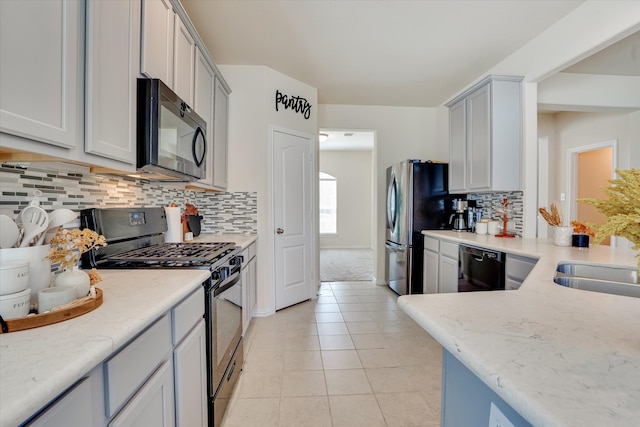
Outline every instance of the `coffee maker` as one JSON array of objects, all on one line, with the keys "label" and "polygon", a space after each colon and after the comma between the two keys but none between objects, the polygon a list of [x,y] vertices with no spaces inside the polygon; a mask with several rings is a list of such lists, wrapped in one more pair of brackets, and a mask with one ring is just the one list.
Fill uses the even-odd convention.
[{"label": "coffee maker", "polygon": [[449,224],[454,231],[467,231],[467,210],[468,204],[467,200],[459,199],[453,199],[452,203],[453,203],[452,207],[454,212],[449,219]]}]

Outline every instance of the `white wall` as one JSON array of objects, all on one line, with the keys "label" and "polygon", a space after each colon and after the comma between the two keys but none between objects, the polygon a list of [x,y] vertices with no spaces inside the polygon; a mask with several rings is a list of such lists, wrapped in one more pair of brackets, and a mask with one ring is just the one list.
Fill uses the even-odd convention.
[{"label": "white wall", "polygon": [[[273,231],[271,227],[272,210],[269,183],[271,178],[270,161],[270,132],[272,125],[310,135],[314,144],[313,150],[314,162],[314,176],[317,176],[317,135],[318,131],[317,112],[317,89],[263,66],[221,65],[220,69],[232,90],[229,107],[228,188],[228,192],[251,191],[257,192],[258,198],[257,208],[258,212],[257,224],[259,237],[257,242],[258,290],[256,315],[267,315],[275,312],[273,240]],[[275,99],[276,89],[285,94],[304,97],[312,104],[311,117],[307,120],[302,115],[291,110],[275,111]],[[317,200],[317,180],[312,200]]]},{"label": "white wall", "polygon": [[337,235],[320,236],[320,248],[372,248],[372,202],[373,198],[372,187],[373,156],[371,151],[346,151],[320,150],[319,155],[319,170],[336,178],[337,184]]},{"label": "white wall", "polygon": [[319,108],[318,122],[321,128],[372,130],[376,131],[374,158],[375,190],[373,203],[375,207],[373,221],[376,232],[372,239],[376,255],[375,279],[377,283],[383,284],[385,271],[384,259],[385,251],[386,167],[405,159],[448,160],[437,156],[442,155],[441,146],[447,142],[438,139],[436,129],[436,109],[429,108],[337,105],[322,104]]}]

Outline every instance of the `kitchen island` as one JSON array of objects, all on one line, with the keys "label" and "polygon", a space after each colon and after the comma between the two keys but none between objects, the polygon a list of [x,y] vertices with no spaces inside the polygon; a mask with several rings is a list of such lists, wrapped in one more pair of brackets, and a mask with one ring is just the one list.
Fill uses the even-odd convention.
[{"label": "kitchen island", "polygon": [[598,264],[636,266],[637,260],[633,251],[599,246],[583,249],[555,246],[547,239],[507,239],[448,231],[424,231],[425,235],[536,258],[540,258],[519,290],[401,296],[398,305],[438,341],[470,371],[533,426],[637,426],[640,422],[640,299],[567,288],[555,284],[552,279],[557,263],[570,260]]}]

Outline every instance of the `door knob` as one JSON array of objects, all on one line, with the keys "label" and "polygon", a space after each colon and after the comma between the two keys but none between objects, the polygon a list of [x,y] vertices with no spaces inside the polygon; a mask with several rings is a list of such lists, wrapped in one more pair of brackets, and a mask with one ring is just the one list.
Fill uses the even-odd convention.
[{"label": "door knob", "polygon": [[285,231],[281,228],[277,228],[276,231],[277,234],[283,234],[284,232]]}]

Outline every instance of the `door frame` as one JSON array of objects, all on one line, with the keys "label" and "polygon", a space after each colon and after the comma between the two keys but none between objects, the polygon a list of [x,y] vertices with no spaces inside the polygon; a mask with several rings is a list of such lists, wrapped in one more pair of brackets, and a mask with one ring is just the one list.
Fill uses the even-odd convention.
[{"label": "door frame", "polygon": [[[612,172],[611,179],[616,178],[617,158],[617,151],[618,139],[612,139],[601,142],[567,149],[567,174],[566,179],[567,197],[567,201],[565,209],[565,218],[570,219],[573,212],[577,212],[577,204],[576,200],[577,190],[577,176],[578,154],[605,148],[612,148]],[[617,247],[617,240],[615,236],[611,236],[611,247]]]},{"label": "door frame", "polygon": [[268,135],[267,200],[268,211],[267,214],[268,221],[267,228],[267,247],[272,250],[271,265],[271,285],[269,301],[272,313],[276,313],[276,254],[274,250],[275,246],[275,231],[276,227],[274,210],[275,206],[273,194],[274,190],[274,167],[273,163],[274,149],[274,133],[278,132],[290,134],[303,138],[308,138],[311,143],[311,166],[310,170],[311,176],[307,177],[312,181],[312,194],[310,198],[312,217],[311,215],[312,227],[312,231],[310,234],[310,245],[312,264],[312,276],[313,282],[309,294],[310,299],[316,298],[320,283],[318,279],[319,275],[318,240],[319,233],[318,228],[318,192],[319,180],[312,177],[318,177],[317,150],[317,140],[318,136],[284,127],[275,125],[270,125],[268,131]]}]

